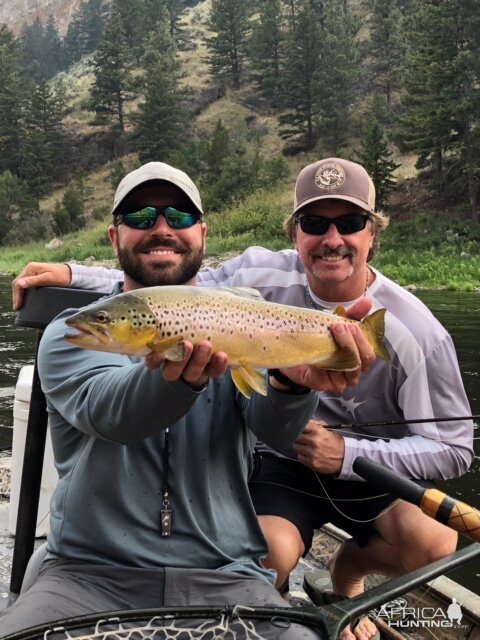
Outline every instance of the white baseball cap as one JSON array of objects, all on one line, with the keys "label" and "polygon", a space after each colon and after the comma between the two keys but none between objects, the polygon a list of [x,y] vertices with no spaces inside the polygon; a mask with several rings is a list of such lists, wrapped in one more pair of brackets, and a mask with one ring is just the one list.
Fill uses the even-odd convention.
[{"label": "white baseball cap", "polygon": [[139,168],[127,174],[120,182],[115,193],[112,214],[115,214],[118,208],[127,196],[136,188],[147,182],[159,180],[171,183],[177,187],[187,196],[198,211],[203,215],[202,205],[199,191],[191,179],[186,173],[163,162],[150,162],[143,165]]}]

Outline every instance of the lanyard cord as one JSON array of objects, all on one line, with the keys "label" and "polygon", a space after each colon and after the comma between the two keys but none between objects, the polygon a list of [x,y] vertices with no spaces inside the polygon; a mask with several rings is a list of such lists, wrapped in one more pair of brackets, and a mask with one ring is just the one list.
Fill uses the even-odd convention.
[{"label": "lanyard cord", "polygon": [[168,426],[165,430],[164,442],[163,463],[162,501],[161,518],[161,533],[162,537],[167,537],[171,535],[172,517],[173,512],[170,508],[169,497],[169,451],[170,447],[169,436],[169,429]]}]

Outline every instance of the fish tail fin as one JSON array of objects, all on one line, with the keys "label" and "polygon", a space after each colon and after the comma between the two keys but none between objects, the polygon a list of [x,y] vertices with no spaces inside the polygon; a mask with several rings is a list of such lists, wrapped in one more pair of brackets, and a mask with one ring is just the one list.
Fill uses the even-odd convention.
[{"label": "fish tail fin", "polygon": [[253,369],[240,366],[231,369],[231,375],[234,383],[241,393],[248,398],[250,398],[253,390],[262,395],[267,395],[267,384],[265,376],[260,371]]},{"label": "fish tail fin", "polygon": [[383,342],[385,331],[385,318],[386,309],[382,308],[367,316],[361,321],[361,325],[366,334],[369,338],[372,345],[377,356],[381,358],[390,364],[392,364],[391,358]]}]

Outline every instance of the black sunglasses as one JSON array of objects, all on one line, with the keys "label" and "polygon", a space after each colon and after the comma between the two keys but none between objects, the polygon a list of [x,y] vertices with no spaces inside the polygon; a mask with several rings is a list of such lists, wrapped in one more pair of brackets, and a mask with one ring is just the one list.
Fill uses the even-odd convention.
[{"label": "black sunglasses", "polygon": [[173,229],[186,229],[196,224],[202,217],[200,213],[196,212],[186,212],[178,210],[171,206],[147,206],[137,211],[119,214],[117,215],[117,224],[122,223],[131,228],[138,229],[151,229],[155,224],[159,216],[163,215],[169,227]]},{"label": "black sunglasses", "polygon": [[326,234],[331,224],[333,224],[341,235],[347,235],[359,232],[365,228],[370,216],[362,213],[353,213],[334,218],[330,218],[322,216],[306,215],[301,215],[296,218],[296,221],[300,226],[303,232],[312,235],[322,235]]}]

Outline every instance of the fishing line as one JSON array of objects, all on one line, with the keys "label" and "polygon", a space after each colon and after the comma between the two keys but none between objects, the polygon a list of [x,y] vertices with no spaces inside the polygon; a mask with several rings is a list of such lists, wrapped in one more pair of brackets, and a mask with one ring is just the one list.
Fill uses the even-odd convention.
[{"label": "fishing line", "polygon": [[[469,416],[436,418],[427,418],[410,420],[388,421],[382,421],[358,423],[330,425],[324,425],[327,430],[351,429],[360,428],[381,426],[424,423],[433,422],[443,422],[467,420],[471,419],[475,420],[480,418],[480,415],[471,415]],[[356,519],[346,514],[335,504],[335,500],[331,497],[323,484],[318,472],[311,470],[325,495],[322,496],[288,486],[280,483],[267,482],[263,483],[282,487],[320,500],[328,500],[331,505],[341,516],[350,521],[360,523],[374,522],[380,515],[386,513],[394,507],[397,501],[396,500],[375,517],[364,520]],[[349,502],[359,502],[383,497],[386,493],[375,496],[370,496],[366,498],[356,498],[348,499]],[[384,436],[377,436],[370,434],[362,434],[362,437],[380,440],[390,440],[391,438]],[[346,435],[351,435],[347,430]],[[303,463],[296,461],[300,464]]]},{"label": "fishing line", "polygon": [[358,423],[345,423],[333,425],[328,425],[328,428],[332,429],[349,428],[359,428],[383,426],[396,425],[403,425],[412,424],[446,422],[454,421],[473,420],[480,419],[480,415],[468,415],[470,416],[435,418],[428,418],[404,420],[382,421],[377,421]]},{"label": "fishing line", "polygon": [[[426,423],[431,422],[442,422],[457,421],[473,419],[479,419],[480,415],[469,415],[471,416],[436,418],[428,418],[408,420],[390,421],[382,421],[358,423],[330,425],[324,425],[327,430],[337,431],[341,429],[352,429],[370,427],[394,425]],[[299,492],[322,499],[327,499],[331,505],[342,517],[353,522],[362,523],[372,522],[376,520],[378,516],[389,511],[396,504],[396,500],[375,517],[370,519],[364,520],[356,519],[346,514],[335,504],[335,500],[331,497],[322,482],[318,472],[312,470],[326,497],[313,495],[299,489]],[[378,440],[390,440],[391,438],[384,436],[378,436],[371,434],[362,434],[362,437]],[[383,494],[380,496],[373,496],[366,498],[357,498],[351,499],[352,502],[373,499],[387,495]],[[345,435],[352,435],[347,430]],[[480,438],[473,438],[475,440]]]},{"label": "fishing line", "polygon": [[[313,493],[299,489],[284,484],[271,481],[257,480],[253,480],[248,484],[262,484],[281,487],[290,490],[294,492],[321,500],[327,500],[331,501],[332,499],[325,490],[325,496],[321,496],[315,493]],[[378,495],[374,495],[362,498],[341,498],[341,502],[356,502],[367,501],[373,499],[380,498],[389,494],[383,493]],[[311,471],[315,474],[317,472]],[[369,520],[364,521],[368,522]]]},{"label": "fishing line", "polygon": [[[375,516],[364,520],[354,518],[348,515],[341,510],[335,503],[335,502],[328,493],[317,472],[313,471],[316,478],[332,507],[343,517],[348,520],[352,522],[361,523],[368,523],[373,522],[381,515],[385,514],[395,506],[398,500],[399,499],[394,499],[392,503]],[[364,498],[352,499],[352,501],[357,501],[374,499],[388,495],[385,493],[378,496],[369,496],[368,498]]]}]

